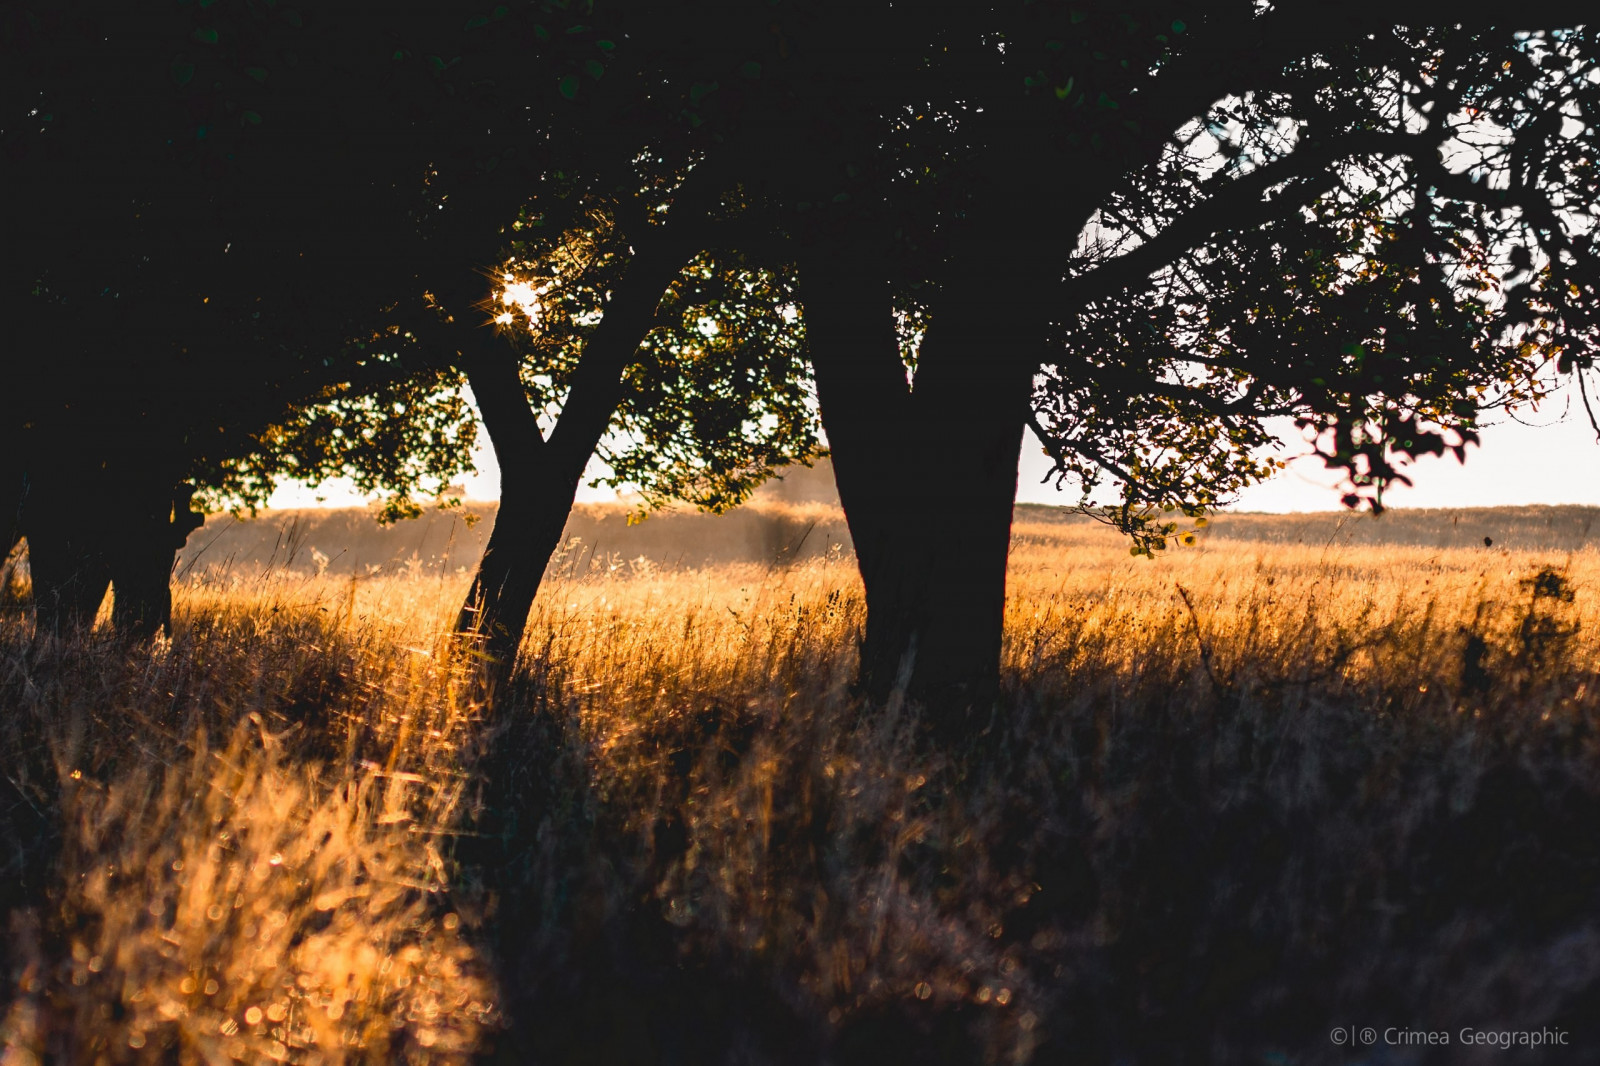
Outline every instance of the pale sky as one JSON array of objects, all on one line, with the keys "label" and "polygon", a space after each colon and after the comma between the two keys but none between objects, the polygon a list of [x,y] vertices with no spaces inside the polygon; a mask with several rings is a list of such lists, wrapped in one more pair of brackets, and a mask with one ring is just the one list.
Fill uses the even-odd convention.
[{"label": "pale sky", "polygon": [[[1408,470],[1415,487],[1398,486],[1385,493],[1385,503],[1395,507],[1478,507],[1538,504],[1582,504],[1600,506],[1600,443],[1576,401],[1562,420],[1565,396],[1557,394],[1540,412],[1523,415],[1526,424],[1501,416],[1481,430],[1482,446],[1470,449],[1464,466],[1450,456],[1424,458]],[[1303,458],[1269,482],[1247,489],[1232,509],[1281,513],[1340,509],[1337,477],[1314,458]],[[1069,504],[1077,502],[1073,491],[1061,492],[1039,482],[1050,465],[1031,433],[1025,442],[1019,474],[1019,502]],[[270,499],[271,507],[360,506],[368,500],[345,483],[333,482],[313,491],[302,485],[282,485]],[[500,475],[492,452],[483,444],[473,456],[479,472],[463,480],[468,500],[497,500]],[[1277,425],[1283,442],[1282,458],[1301,455],[1308,451],[1288,418]],[[610,490],[582,487],[577,495],[580,502],[598,502],[615,498]]]},{"label": "pale sky", "polygon": [[[1405,471],[1414,481],[1413,487],[1395,486],[1384,493],[1385,504],[1398,508],[1483,507],[1537,504],[1583,504],[1600,506],[1600,444],[1580,410],[1561,422],[1529,426],[1507,420],[1481,429],[1481,447],[1469,448],[1465,465],[1452,456],[1423,458]],[[1270,481],[1248,488],[1229,509],[1279,513],[1341,509],[1338,472],[1327,470],[1319,459],[1307,456],[1296,461]],[[1018,500],[1029,502],[1070,504],[1076,502],[1071,492],[1059,492],[1039,483],[1050,463],[1030,437],[1025,446],[1020,472]],[[1309,450],[1288,418],[1277,426],[1283,446],[1279,457],[1304,456]]]}]

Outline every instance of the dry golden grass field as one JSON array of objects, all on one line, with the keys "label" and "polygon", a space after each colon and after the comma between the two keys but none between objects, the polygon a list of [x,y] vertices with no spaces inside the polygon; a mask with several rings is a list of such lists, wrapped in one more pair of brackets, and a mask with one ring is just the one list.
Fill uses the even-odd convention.
[{"label": "dry golden grass field", "polygon": [[[1139,560],[1112,532],[1035,509],[1020,511],[1012,566],[1004,700],[979,744],[942,755],[920,737],[915,706],[863,707],[849,694],[861,600],[841,521],[826,504],[771,501],[727,519],[664,517],[627,528],[619,511],[590,509],[540,595],[517,680],[490,713],[445,631],[468,581],[448,517],[368,536],[350,515],[268,516],[207,547],[227,520],[198,532],[183,558],[172,638],[130,650],[103,636],[37,641],[17,610],[0,618],[0,904],[6,911],[0,1063],[996,1063],[1600,1062],[1600,553],[1582,510],[1387,516],[1379,532],[1334,516],[1220,518],[1198,545]],[[1392,1048],[1382,1060],[1329,1042],[1332,1025],[1566,1033],[1559,1049]]]}]

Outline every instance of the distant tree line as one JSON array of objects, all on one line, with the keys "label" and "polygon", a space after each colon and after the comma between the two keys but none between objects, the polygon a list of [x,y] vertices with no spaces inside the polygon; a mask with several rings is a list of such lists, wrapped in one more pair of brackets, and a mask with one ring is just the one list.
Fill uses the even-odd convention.
[{"label": "distant tree line", "polygon": [[259,504],[279,478],[351,475],[405,515],[464,469],[476,426],[460,392],[468,384],[502,470],[502,506],[459,622],[508,671],[542,576],[592,456],[646,496],[726,509],[785,463],[831,454],[867,597],[859,682],[872,699],[903,686],[955,737],[987,719],[999,680],[1006,563],[1020,447],[1030,426],[1053,458],[1055,476],[1118,499],[1095,513],[1129,533],[1135,553],[1155,552],[1239,489],[1272,473],[1267,418],[1294,417],[1347,479],[1346,504],[1378,506],[1410,457],[1465,450],[1485,409],[1534,400],[1592,367],[1596,326],[1595,137],[1600,47],[1575,6],[1534,2],[1478,18],[1439,3],[1292,5],[1013,1],[991,4],[582,2],[345,4],[296,9],[266,0],[158,3],[0,3],[7,389],[0,410],[7,512],[28,540],[40,631],[82,624],[112,585],[116,628],[139,637],[167,623],[172,554],[206,507]]}]

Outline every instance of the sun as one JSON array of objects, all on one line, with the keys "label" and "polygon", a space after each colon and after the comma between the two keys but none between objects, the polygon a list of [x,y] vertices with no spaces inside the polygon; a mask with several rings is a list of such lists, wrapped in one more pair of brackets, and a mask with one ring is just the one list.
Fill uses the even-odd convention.
[{"label": "sun", "polygon": [[543,310],[541,299],[553,287],[551,282],[538,282],[528,279],[519,279],[510,273],[501,275],[502,286],[496,302],[501,309],[493,320],[497,325],[507,326],[515,324],[520,319],[530,331],[536,331],[542,322]]}]

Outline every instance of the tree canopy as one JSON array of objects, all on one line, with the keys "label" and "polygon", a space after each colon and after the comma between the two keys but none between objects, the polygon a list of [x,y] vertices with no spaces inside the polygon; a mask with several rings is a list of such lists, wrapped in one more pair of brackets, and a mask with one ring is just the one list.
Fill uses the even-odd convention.
[{"label": "tree canopy", "polygon": [[[784,130],[769,154],[743,158],[797,257],[822,413],[869,593],[868,670],[887,686],[913,658],[912,685],[927,695],[998,671],[1006,547],[1018,447],[1031,422],[1069,480],[1118,483],[1123,503],[1108,514],[1147,552],[1178,530],[1167,508],[1199,515],[1270,471],[1266,417],[1295,417],[1348,478],[1346,502],[1380,505],[1383,487],[1403,477],[1406,458],[1469,445],[1480,411],[1534,399],[1592,362],[1595,42],[1570,7],[1537,4],[1474,21],[1439,5],[1347,6],[1336,13],[1277,5],[1077,4],[972,4],[936,18],[898,5],[853,5],[849,39],[833,37],[814,7],[787,8],[774,20],[789,56],[763,72],[762,126]],[[933,529],[919,548],[905,527]]]},{"label": "tree canopy", "polygon": [[[886,685],[908,663],[922,693],[996,672],[1017,453],[1029,424],[1085,495],[1111,480],[1123,499],[1107,516],[1148,552],[1180,529],[1169,509],[1197,517],[1272,469],[1265,418],[1294,417],[1348,479],[1346,503],[1380,502],[1411,456],[1467,448],[1484,409],[1531,400],[1593,365],[1596,44],[1572,7],[1538,2],[1476,21],[1429,2],[1314,9],[1255,3],[988,2],[932,12],[900,3],[652,4],[535,0],[468,15],[434,2],[305,12],[254,0],[218,0],[159,11],[6,4],[7,154],[25,192],[7,215],[6,307],[28,321],[23,346],[67,352],[29,378],[34,395],[99,395],[98,416],[59,415],[59,427],[96,436],[88,460],[133,437],[219,499],[257,499],[274,477],[345,471],[404,494],[457,470],[470,429],[457,386],[469,380],[508,481],[495,553],[552,540],[591,454],[648,497],[727,507],[784,460],[817,455],[821,415],[870,603],[864,670]],[[531,598],[544,557],[533,548],[510,571],[482,570],[476,600],[518,585],[505,616]],[[209,390],[170,386],[226,366]]]},{"label": "tree canopy", "polygon": [[[1178,132],[1164,154],[1103,206],[1073,260],[1066,285],[1102,290],[1056,331],[1059,350],[1035,388],[1036,426],[1056,457],[1058,472],[1091,487],[1109,473],[1124,489],[1119,520],[1148,539],[1170,529],[1140,520],[1161,505],[1197,512],[1273,469],[1261,461],[1266,415],[1295,416],[1327,462],[1347,472],[1349,506],[1366,499],[1379,507],[1384,486],[1405,481],[1404,461],[1472,443],[1481,411],[1536,400],[1567,374],[1593,363],[1596,265],[1592,118],[1600,76],[1592,43],[1582,32],[1516,35],[1456,28],[1374,35],[1327,55],[1303,57],[1257,91],[1223,99]],[[1093,281],[1100,268],[1123,274],[1120,291]]]}]

